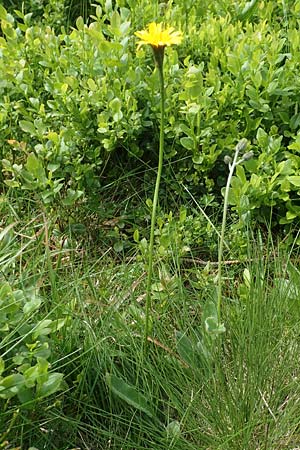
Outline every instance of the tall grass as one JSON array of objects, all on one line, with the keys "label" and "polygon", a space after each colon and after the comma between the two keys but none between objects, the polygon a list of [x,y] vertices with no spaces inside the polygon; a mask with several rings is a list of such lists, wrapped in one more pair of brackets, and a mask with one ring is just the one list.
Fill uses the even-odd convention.
[{"label": "tall grass", "polygon": [[[30,281],[39,269],[40,288],[47,300],[45,316],[50,313],[68,317],[67,325],[56,341],[52,362],[53,369],[64,373],[66,384],[58,394],[28,410],[11,402],[7,403],[0,417],[1,432],[7,428],[15,412],[16,418],[9,429],[8,441],[25,449],[30,447],[66,450],[73,448],[124,449],[265,450],[290,449],[299,445],[299,365],[297,359],[298,349],[300,274],[291,254],[275,249],[270,238],[265,248],[256,248],[249,238],[249,262],[223,268],[225,284],[222,313],[227,332],[216,338],[206,333],[202,317],[208,302],[215,296],[214,267],[208,272],[195,264],[188,268],[182,267],[175,252],[167,266],[173,281],[171,289],[168,283],[155,300],[151,339],[148,354],[140,367],[144,324],[143,294],[145,289],[144,264],[136,259],[118,262],[108,254],[95,258],[94,249],[85,246],[84,252],[77,252],[75,244],[57,266],[58,249],[51,249],[48,255],[42,239],[10,261],[20,268],[10,277],[21,275],[22,282]],[[131,387],[131,393],[119,397],[107,381],[107,374],[121,380],[121,390],[126,385]],[[207,278],[202,288],[195,289],[193,280],[201,275]],[[51,281],[49,267],[55,270],[55,289]],[[146,401],[146,414],[141,407],[141,397]],[[136,392],[135,405],[129,396]],[[18,243],[13,239],[14,251],[17,252]]]}]

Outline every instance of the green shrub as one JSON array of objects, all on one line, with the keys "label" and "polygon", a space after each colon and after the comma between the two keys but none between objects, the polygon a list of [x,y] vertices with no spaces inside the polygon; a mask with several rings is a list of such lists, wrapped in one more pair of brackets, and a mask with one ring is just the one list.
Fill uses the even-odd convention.
[{"label": "green shrub", "polygon": [[[137,147],[134,143],[141,128],[141,115],[138,111],[133,87],[143,75],[130,68],[132,56],[128,51],[129,43],[129,23],[126,19],[129,10],[124,10],[122,24],[120,15],[116,12],[112,14],[111,25],[104,27],[102,18],[87,28],[81,19],[77,19],[77,29],[70,34],[56,35],[50,27],[29,26],[30,17],[23,17],[23,32],[11,16],[7,15],[2,21],[2,28],[6,38],[1,39],[2,54],[1,63],[1,72],[6,73],[1,88],[4,100],[1,105],[1,132],[4,143],[2,152],[4,172],[11,175],[5,181],[11,187],[19,187],[38,192],[45,203],[53,202],[63,188],[64,202],[68,204],[78,199],[84,188],[93,189],[98,184],[97,171],[109,157],[109,153],[120,145],[130,144],[133,151]],[[105,31],[111,35],[110,40],[104,35]]]},{"label": "green shrub", "polygon": [[[158,76],[150,64],[151,52],[144,50],[136,51],[133,33],[143,22],[153,20],[164,11],[165,21],[185,31],[185,42],[177,49],[168,49],[165,64],[167,92],[166,161],[173,163],[166,170],[166,181],[175,191],[182,182],[196,193],[218,198],[227,176],[227,169],[223,162],[224,155],[231,153],[237,141],[245,136],[250,142],[249,149],[254,150],[254,159],[238,171],[230,199],[241,218],[267,215],[272,209],[277,215],[277,221],[283,223],[297,221],[299,216],[298,195],[298,157],[300,116],[298,110],[299,39],[296,20],[300,13],[300,1],[292,2],[288,10],[281,2],[251,2],[256,7],[248,11],[247,1],[237,7],[234,1],[225,7],[221,1],[211,5],[196,4],[189,8],[176,2],[163,10],[143,3],[108,2],[100,1],[88,26],[78,17],[75,29],[67,32],[62,28],[58,34],[49,26],[31,23],[31,14],[16,13],[16,18],[0,9],[1,25],[3,36],[0,40],[0,127],[3,182],[11,188],[26,190],[38,195],[45,204],[61,203],[71,205],[85,195],[92,195],[102,183],[102,176],[109,160],[117,153],[125,158],[143,158],[156,164],[158,105],[157,90]],[[285,27],[280,26],[274,18],[283,14]]]}]

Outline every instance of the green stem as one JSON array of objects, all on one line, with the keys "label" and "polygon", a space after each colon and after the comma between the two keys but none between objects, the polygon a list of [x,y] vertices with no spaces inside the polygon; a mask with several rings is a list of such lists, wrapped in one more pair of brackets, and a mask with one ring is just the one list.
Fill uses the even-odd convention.
[{"label": "green stem", "polygon": [[164,86],[163,63],[163,48],[161,48],[159,52],[154,50],[154,54],[156,61],[159,74],[161,100],[160,104],[161,114],[160,126],[159,149],[159,157],[156,181],[152,207],[151,226],[149,248],[148,271],[146,290],[146,302],[145,323],[144,340],[145,348],[147,348],[147,340],[149,333],[151,306],[151,290],[153,267],[154,234],[156,221],[156,215],[160,182],[163,164],[164,150],[164,126],[165,104],[165,91]]}]

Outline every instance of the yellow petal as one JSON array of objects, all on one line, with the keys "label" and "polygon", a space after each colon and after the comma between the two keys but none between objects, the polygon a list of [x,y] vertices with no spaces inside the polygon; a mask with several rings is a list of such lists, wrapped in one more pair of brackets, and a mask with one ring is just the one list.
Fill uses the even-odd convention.
[{"label": "yellow petal", "polygon": [[154,47],[162,47],[169,46],[175,44],[179,44],[182,39],[182,33],[179,31],[174,31],[174,27],[169,27],[164,30],[161,23],[156,24],[155,22],[151,22],[148,26],[147,29],[135,32],[135,34],[140,40],[138,43],[138,49],[145,44],[149,44]]}]

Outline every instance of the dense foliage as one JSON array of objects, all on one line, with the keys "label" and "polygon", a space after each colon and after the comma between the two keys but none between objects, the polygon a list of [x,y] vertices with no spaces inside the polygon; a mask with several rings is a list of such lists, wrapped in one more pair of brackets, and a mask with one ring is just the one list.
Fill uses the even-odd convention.
[{"label": "dense foliage", "polygon": [[[12,16],[1,6],[1,25],[3,36],[1,40],[1,136],[2,182],[13,189],[25,189],[40,195],[45,204],[61,201],[68,206],[84,195],[90,196],[101,184],[106,165],[113,151],[125,158],[143,158],[154,162],[157,145],[157,72],[153,72],[150,52],[142,50],[136,53],[133,31],[139,26],[142,5],[102,3],[98,5],[87,26],[80,17],[70,32],[55,30],[45,23],[33,23],[31,13],[24,14],[17,10]],[[227,169],[223,162],[224,155],[230,154],[238,138],[247,137],[255,157],[240,169],[233,185],[231,201],[243,220],[252,212],[265,220],[273,210],[275,222],[286,223],[297,221],[300,211],[298,196],[299,184],[299,121],[298,103],[299,37],[296,25],[300,7],[299,2],[293,2],[288,9],[273,1],[259,3],[247,22],[233,8],[225,15],[221,8],[218,16],[211,6],[206,12],[198,5],[186,11],[187,6],[173,5],[165,8],[165,20],[186,31],[184,44],[180,48],[168,51],[166,64],[167,96],[166,158],[172,165],[173,172],[168,174],[168,183],[174,186],[173,173],[177,182],[196,187],[199,193],[218,198],[225,182]],[[151,15],[149,8],[145,7],[144,18]]]}]

